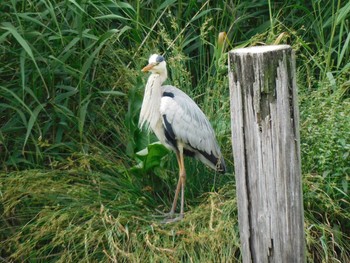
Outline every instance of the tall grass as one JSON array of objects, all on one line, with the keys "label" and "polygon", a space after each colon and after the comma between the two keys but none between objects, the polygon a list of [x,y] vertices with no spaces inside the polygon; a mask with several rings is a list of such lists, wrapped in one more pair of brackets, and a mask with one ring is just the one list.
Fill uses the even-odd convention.
[{"label": "tall grass", "polygon": [[[97,110],[107,95],[114,96],[113,100],[126,101],[121,96],[125,95],[126,89],[110,92],[113,79],[103,72],[108,69],[114,71],[116,75],[126,76],[117,70],[118,66],[110,62],[122,57],[110,52],[113,41],[118,41],[130,27],[126,25],[127,17],[120,16],[111,14],[110,8],[123,9],[118,6],[99,5],[83,3],[80,5],[75,2],[59,2],[54,5],[49,1],[35,2],[31,4],[20,1],[8,1],[2,4],[6,12],[2,13],[1,35],[2,53],[2,61],[7,62],[2,65],[1,83],[2,115],[9,117],[2,121],[2,138],[6,147],[1,159],[3,168],[13,167],[18,169],[22,167],[37,167],[52,166],[55,161],[60,161],[71,153],[86,151],[87,132],[90,128],[93,135],[94,126],[99,120]],[[110,132],[114,133],[114,143],[121,145],[120,139],[110,126]],[[115,20],[122,23],[116,28],[109,28]],[[112,107],[110,114],[119,110]],[[97,129],[101,129],[105,125],[97,125]],[[123,123],[121,118],[118,123]]]},{"label": "tall grass", "polygon": [[[350,4],[345,1],[327,0],[324,5],[319,1],[289,3],[266,1],[131,1],[127,2],[107,1],[25,1],[7,0],[0,3],[0,159],[2,171],[0,178],[0,258],[6,261],[94,261],[135,262],[150,261],[239,262],[240,257],[231,147],[226,53],[232,48],[253,45],[286,43],[292,45],[297,55],[301,118],[301,137],[304,184],[305,226],[309,262],[350,262],[349,247],[350,212],[349,185],[350,161],[349,122],[350,33],[349,28]],[[182,223],[162,226],[154,215],[156,210],[165,210],[170,206],[177,175],[176,161],[173,155],[155,144],[149,145],[156,138],[138,129],[137,124],[146,77],[139,71],[153,52],[164,54],[170,70],[169,83],[176,85],[193,97],[212,122],[231,173],[219,177],[197,162],[187,159],[186,164],[189,176],[186,196],[188,211]],[[147,156],[139,152],[147,146],[149,151]]]}]

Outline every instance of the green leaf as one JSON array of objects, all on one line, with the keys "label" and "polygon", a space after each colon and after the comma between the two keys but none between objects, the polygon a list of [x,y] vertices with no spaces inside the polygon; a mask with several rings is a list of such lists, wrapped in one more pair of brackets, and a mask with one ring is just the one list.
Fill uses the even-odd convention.
[{"label": "green leaf", "polygon": [[69,2],[70,2],[76,6],[81,12],[86,13],[84,9],[81,7],[79,3],[78,3],[74,0],[69,0]]},{"label": "green leaf", "polygon": [[61,101],[66,99],[76,94],[79,90],[75,88],[71,90],[63,93],[61,93],[57,95],[56,95],[54,99],[55,103],[61,103]]},{"label": "green leaf", "polygon": [[116,6],[122,9],[129,9],[133,11],[135,14],[135,9],[129,4],[125,2],[113,2]]},{"label": "green leaf", "polygon": [[163,145],[159,142],[155,142],[155,143],[150,144],[144,149],[136,153],[136,154],[143,163],[143,170],[146,172],[156,167],[160,167],[162,158],[168,154],[169,150]]},{"label": "green leaf", "polygon": [[20,58],[20,70],[21,76],[22,90],[25,90],[25,62],[26,58],[24,50],[22,50]]},{"label": "green leaf", "polygon": [[96,20],[109,19],[125,20],[131,20],[125,17],[113,14],[109,14],[107,15],[106,15],[95,17]]},{"label": "green leaf", "polygon": [[1,28],[11,33],[13,36],[17,41],[23,48],[30,57],[34,60],[34,56],[32,50],[25,39],[19,34],[17,30],[11,23],[7,22],[3,22]]},{"label": "green leaf", "polygon": [[345,41],[340,54],[338,58],[338,60],[337,67],[339,68],[341,64],[341,63],[343,60],[345,53],[349,48],[350,40],[350,33],[348,33],[348,35]]},{"label": "green leaf", "polygon": [[220,11],[222,9],[218,8],[215,8],[211,9],[205,10],[201,12],[197,15],[192,18],[191,21],[192,22],[193,22],[203,16],[214,10]]},{"label": "green leaf", "polygon": [[79,110],[78,128],[79,130],[80,137],[81,139],[83,135],[83,131],[86,117],[87,113],[87,109],[90,102],[90,95],[88,95],[81,103],[82,105]]},{"label": "green leaf", "polygon": [[17,96],[17,94],[12,91],[12,90],[2,86],[0,86],[0,90],[1,89],[6,93],[8,93],[12,95],[26,110],[32,115],[32,111],[31,110],[23,100]]},{"label": "green leaf", "polygon": [[165,8],[166,8],[175,3],[177,1],[175,0],[169,0],[165,1],[157,8],[156,13],[157,13]]},{"label": "green leaf", "polygon": [[121,96],[125,96],[126,94],[122,92],[118,91],[100,91],[97,93],[110,95]]},{"label": "green leaf", "polygon": [[44,105],[40,104],[34,109],[34,111],[32,113],[28,122],[27,130],[23,146],[23,151],[31,132],[33,127],[37,119],[37,117],[40,112],[44,107]]},{"label": "green leaf", "polygon": [[349,1],[346,5],[339,9],[338,13],[336,17],[336,25],[337,25],[346,19],[348,19],[350,14],[350,3]]},{"label": "green leaf", "polygon": [[[8,108],[13,110],[16,111],[22,121],[22,122],[26,127],[27,125],[27,120],[25,114],[20,108],[16,107],[13,106],[8,104],[2,103],[0,103],[0,108]],[[5,125],[1,126],[0,127],[0,131],[4,131],[4,129]]]}]

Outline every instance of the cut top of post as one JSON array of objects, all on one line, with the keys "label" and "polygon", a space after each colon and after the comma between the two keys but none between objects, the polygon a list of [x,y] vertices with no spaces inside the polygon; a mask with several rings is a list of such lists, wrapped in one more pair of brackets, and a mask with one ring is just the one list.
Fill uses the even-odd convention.
[{"label": "cut top of post", "polygon": [[233,50],[232,51],[233,53],[246,54],[250,53],[255,54],[263,53],[280,50],[286,49],[290,49],[291,47],[288,45],[269,45],[265,46],[254,46],[245,48],[241,48]]}]

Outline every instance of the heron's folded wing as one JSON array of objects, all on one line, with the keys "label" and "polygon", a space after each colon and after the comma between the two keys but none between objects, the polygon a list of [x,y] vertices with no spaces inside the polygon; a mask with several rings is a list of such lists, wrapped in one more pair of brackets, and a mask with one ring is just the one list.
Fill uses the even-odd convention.
[{"label": "heron's folded wing", "polygon": [[220,150],[216,140],[214,131],[210,123],[205,115],[191,98],[183,92],[175,87],[167,85],[163,87],[163,94],[161,101],[160,111],[163,118],[163,123],[164,127],[174,139],[188,145],[193,148],[198,150],[207,152],[209,154],[213,153],[214,155],[219,156],[220,154]]}]

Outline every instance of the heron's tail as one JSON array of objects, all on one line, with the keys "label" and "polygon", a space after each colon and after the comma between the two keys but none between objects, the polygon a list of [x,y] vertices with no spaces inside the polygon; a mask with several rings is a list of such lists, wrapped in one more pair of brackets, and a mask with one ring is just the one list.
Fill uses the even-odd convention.
[{"label": "heron's tail", "polygon": [[221,160],[220,158],[216,166],[216,170],[221,173],[223,174],[226,173],[226,167],[225,162],[223,157],[221,157]]}]

